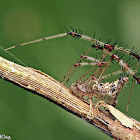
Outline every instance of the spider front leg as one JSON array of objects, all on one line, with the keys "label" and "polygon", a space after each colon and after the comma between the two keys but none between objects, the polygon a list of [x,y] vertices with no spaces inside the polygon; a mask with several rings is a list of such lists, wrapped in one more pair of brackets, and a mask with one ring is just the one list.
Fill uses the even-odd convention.
[{"label": "spider front leg", "polygon": [[[92,71],[96,66],[103,67],[101,66],[106,65],[106,62],[101,62],[98,60],[89,56],[84,55],[83,54],[79,60],[80,61],[79,63],[75,63],[67,73],[64,77],[62,81],[63,81],[63,84],[66,84],[66,87],[69,80],[73,75],[79,66],[92,66],[94,67],[90,70]],[[92,62],[81,62],[84,58],[85,59],[90,61]],[[88,74],[87,72],[84,76]],[[78,79],[83,79],[81,77]]]}]

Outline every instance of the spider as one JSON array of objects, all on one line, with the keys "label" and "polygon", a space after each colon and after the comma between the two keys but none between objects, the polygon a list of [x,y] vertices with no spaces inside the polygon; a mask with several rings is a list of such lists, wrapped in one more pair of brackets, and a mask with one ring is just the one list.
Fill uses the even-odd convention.
[{"label": "spider", "polygon": [[[64,33],[32,41],[16,45],[9,48],[5,49],[6,51],[14,48],[46,40],[62,37],[69,35],[76,39],[82,39],[91,42],[92,44],[88,51],[82,55],[81,56],[77,63],[74,64],[67,73],[64,77],[62,81],[62,85],[67,85],[71,78],[75,73],[79,67],[86,66],[91,66],[85,73],[76,80],[76,82],[71,84],[69,89],[71,93],[77,96],[84,101],[83,96],[87,96],[90,100],[90,109],[88,117],[90,117],[88,118],[94,117],[92,112],[93,102],[92,97],[96,98],[94,102],[95,104],[97,100],[97,99],[101,99],[105,101],[107,103],[114,106],[117,104],[117,97],[119,93],[123,87],[127,82],[129,78],[127,77],[129,76],[133,77],[134,80],[128,101],[127,108],[128,111],[128,108],[133,89],[135,80],[137,84],[140,84],[140,80],[137,73],[140,57],[138,53],[137,55],[135,48],[133,48],[130,50],[125,49],[125,47],[121,47],[117,45],[117,41],[113,44],[111,46],[110,41],[109,39],[107,43],[102,42],[99,40],[95,39],[95,35],[94,34],[93,38],[82,34],[81,30],[77,31],[77,29],[74,30],[71,26],[71,31],[70,31],[65,27],[68,33]],[[121,69],[117,71],[105,75],[106,72],[110,66],[115,60],[121,67]],[[123,73],[125,72],[129,75],[126,76],[126,74],[122,75],[119,79],[115,81],[110,83],[108,82],[102,83],[102,79],[103,80],[111,76]],[[94,49],[102,51],[100,56],[98,56],[99,59],[92,57],[88,55],[90,51]],[[131,69],[130,64],[127,63],[132,59],[135,59],[137,62],[135,71]],[[122,58],[127,54],[130,56],[128,60],[123,60]],[[82,60],[85,60],[89,62],[85,62]],[[134,63],[135,64],[131,64],[132,65],[136,64]]]},{"label": "spider", "polygon": [[[65,82],[67,87],[67,83],[69,80],[73,75],[79,66],[87,66],[91,65],[92,67],[76,81],[76,84],[71,84],[70,88],[73,94],[77,94],[77,93],[82,96],[80,97],[83,98],[83,96],[87,96],[90,100],[90,108],[89,117],[93,115],[92,108],[93,104],[92,97],[96,97],[96,99],[94,103],[96,102],[98,98],[102,99],[106,102],[114,106],[117,104],[117,97],[119,93],[128,80],[128,77],[122,77],[118,80],[114,82],[110,83],[106,82],[107,83],[101,83],[102,80],[113,75],[116,75],[121,73],[124,71],[128,73],[130,75],[135,79],[136,83],[140,84],[140,80],[137,73],[140,56],[134,52],[133,53],[134,48],[130,51],[131,50],[127,50],[123,47],[118,47],[120,46],[115,44],[118,42],[116,42],[112,45],[109,44],[110,40],[106,43],[101,42],[100,40],[96,40],[94,37],[92,38],[88,36],[84,35],[83,36],[81,32],[79,29],[79,33],[71,27],[72,31],[69,32],[67,28],[66,29],[68,33],[67,34],[72,36],[73,38],[78,39],[83,39],[88,41],[93,42],[90,49],[83,55],[82,55],[80,61],[79,59],[79,63],[74,64],[72,67],[64,77],[64,84]],[[136,71],[135,72],[131,69],[129,64],[128,64],[123,60],[121,59],[125,56],[124,52],[130,55],[131,57],[136,59],[137,61]],[[112,73],[105,76],[104,75],[106,71],[114,60],[116,60],[122,68],[122,69]],[[95,48],[102,51],[102,54],[99,60],[96,59],[86,55],[90,52],[92,48]],[[134,81],[132,87],[128,101],[127,108],[127,112],[128,110],[129,104],[133,89],[134,85]],[[81,81],[86,75],[90,73],[90,72],[93,72],[92,74],[90,77],[85,80]],[[84,59],[85,59],[92,62],[84,63],[86,62],[80,62]],[[113,50],[121,51],[122,53],[113,53]],[[109,60],[106,62],[102,62],[106,59],[109,54]],[[92,70],[96,68],[94,72]],[[93,62],[95,63],[90,63]]]}]

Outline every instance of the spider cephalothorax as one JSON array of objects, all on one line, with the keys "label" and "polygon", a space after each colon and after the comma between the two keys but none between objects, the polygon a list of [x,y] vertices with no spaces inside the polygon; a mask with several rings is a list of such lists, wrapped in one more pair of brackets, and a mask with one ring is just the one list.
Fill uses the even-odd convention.
[{"label": "spider cephalothorax", "polygon": [[80,97],[87,96],[89,98],[96,97],[97,99],[97,97],[103,100],[107,103],[114,106],[117,104],[117,97],[119,93],[123,87],[127,82],[128,81],[128,77],[123,77],[111,83],[107,82],[105,83],[99,83],[97,82],[91,86],[92,85],[80,84],[81,83],[72,84],[70,88],[72,93],[73,94],[77,95],[77,94],[82,96]]}]

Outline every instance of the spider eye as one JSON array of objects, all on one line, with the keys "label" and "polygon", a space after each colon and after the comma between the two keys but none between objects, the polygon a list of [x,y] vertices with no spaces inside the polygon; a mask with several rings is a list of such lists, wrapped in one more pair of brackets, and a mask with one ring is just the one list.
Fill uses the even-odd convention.
[{"label": "spider eye", "polygon": [[116,90],[114,89],[116,88],[112,89],[112,93]]},{"label": "spider eye", "polygon": [[98,84],[101,86],[103,86],[103,83]]}]

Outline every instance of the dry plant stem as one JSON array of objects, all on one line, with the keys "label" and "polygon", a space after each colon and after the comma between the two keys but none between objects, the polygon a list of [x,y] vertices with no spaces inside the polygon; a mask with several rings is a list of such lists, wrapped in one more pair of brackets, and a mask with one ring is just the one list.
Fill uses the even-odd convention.
[{"label": "dry plant stem", "polygon": [[[89,110],[90,108],[88,103],[84,102],[75,96],[71,94],[67,88],[63,86],[62,88],[61,83],[56,80],[50,76],[38,70],[32,69],[34,68],[24,67],[19,65],[0,57],[0,74],[1,78],[11,82],[22,87],[35,93],[42,96],[42,97],[46,98],[55,103],[66,110],[74,114],[92,124],[105,133],[111,137],[117,139],[125,139],[123,138],[132,139],[139,139],[140,137],[140,132],[134,127],[133,129],[127,128],[120,123],[115,121],[111,114],[106,115],[101,111],[100,110],[97,116],[97,111],[93,105],[93,112],[95,117],[92,119],[87,118],[88,113],[89,115]],[[128,137],[128,133],[132,135],[129,135]],[[61,88],[61,93],[60,91]]]}]

